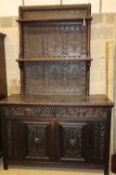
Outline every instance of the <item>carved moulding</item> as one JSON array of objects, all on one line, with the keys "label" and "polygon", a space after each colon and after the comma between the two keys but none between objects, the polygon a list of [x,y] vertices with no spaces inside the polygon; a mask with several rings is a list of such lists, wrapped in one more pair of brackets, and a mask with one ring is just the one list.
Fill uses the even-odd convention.
[{"label": "carved moulding", "polygon": [[93,118],[93,119],[97,117],[106,118],[108,110],[108,109],[100,107],[87,107],[89,108],[83,107],[50,107],[45,106],[43,107],[35,106],[29,107],[31,106],[19,106],[7,107],[9,106],[5,107],[4,106],[3,110],[2,110],[5,116],[16,117],[22,116],[26,118],[29,117],[39,118],[44,117],[57,118],[66,118],[70,119],[70,118],[74,119],[83,118]]}]

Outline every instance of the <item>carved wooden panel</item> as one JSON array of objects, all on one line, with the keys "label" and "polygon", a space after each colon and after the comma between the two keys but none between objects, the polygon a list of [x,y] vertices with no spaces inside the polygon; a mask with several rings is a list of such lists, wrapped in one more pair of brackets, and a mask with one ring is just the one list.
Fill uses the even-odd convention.
[{"label": "carved wooden panel", "polygon": [[22,144],[21,139],[22,141],[21,136],[21,128],[20,121],[18,120],[10,120],[12,119],[8,120],[6,124],[8,125],[6,125],[7,129],[7,139],[8,155],[8,159],[21,159],[22,155],[22,151],[21,147],[22,149]]},{"label": "carved wooden panel", "polygon": [[[85,156],[84,158],[83,152],[85,148],[83,146],[83,137],[85,137],[84,135],[84,131],[83,131],[86,126],[86,123],[84,122],[73,123],[69,122],[71,123],[67,123],[63,122],[65,123],[59,123],[59,127],[57,132],[60,132],[60,160],[69,161],[85,161]],[[86,147],[88,143],[86,141]]]},{"label": "carved wooden panel", "polygon": [[49,118],[56,118],[57,120],[62,118],[69,119],[80,119],[80,118],[84,120],[86,119],[107,118],[108,109],[103,107],[70,107],[61,107],[48,107],[32,106],[34,107],[26,106],[9,106],[11,107],[7,107],[3,108],[4,115],[9,117],[21,117],[21,116],[25,118],[36,118],[40,119]]},{"label": "carved wooden panel", "polygon": [[63,95],[76,94],[81,95],[86,94],[86,62],[84,61],[78,62],[74,61],[64,62],[66,61],[58,63],[56,62],[48,62],[34,63],[36,62],[30,63],[25,63],[25,94],[28,95],[34,95],[45,94],[43,95],[52,94]]},{"label": "carved wooden panel", "polygon": [[88,108],[84,107],[56,107],[56,118],[59,119],[57,118],[61,119],[59,118],[74,119],[83,118],[85,120],[89,118],[93,120],[93,119],[100,118],[106,118],[107,116],[107,109],[102,107],[86,107]]},{"label": "carved wooden panel", "polygon": [[105,138],[106,140],[105,131],[105,126],[106,128],[105,120],[99,120],[94,121],[90,120],[92,121],[80,122],[75,123],[69,122],[70,123],[64,122],[65,123],[59,122],[59,123],[57,127],[57,136],[58,140],[56,141],[58,146],[60,149],[58,152],[59,155],[58,156],[60,160],[65,161],[82,161],[86,163],[103,164],[104,164],[105,159]]},{"label": "carved wooden panel", "polygon": [[91,135],[91,159],[92,163],[97,163],[95,164],[99,163],[104,164],[105,162],[105,144],[106,134],[105,136],[106,132],[106,120],[98,120],[100,121],[96,121],[92,122]]},{"label": "carved wooden panel", "polygon": [[51,142],[50,127],[50,123],[48,122],[25,122],[24,125],[24,131],[25,139],[24,137],[25,142],[25,146],[24,144],[25,150],[25,157],[23,158],[28,159],[36,159],[47,160],[45,159],[49,160],[51,155],[50,148],[51,150],[50,146]]},{"label": "carved wooden panel", "polygon": [[57,22],[56,24],[50,23],[46,24],[46,23],[42,25],[42,24],[36,22],[34,23],[28,23],[24,25],[24,57],[29,59],[35,57],[43,55],[44,56],[49,56],[47,55],[54,56],[61,56],[65,55],[70,56],[79,56],[86,55],[87,53],[87,36],[86,38],[87,32],[87,24],[83,25],[83,21],[79,21],[81,22],[76,22],[72,24],[68,23],[62,24],[64,23],[59,23]]},{"label": "carved wooden panel", "polygon": [[15,118],[20,116],[21,118],[21,116],[27,118],[29,117],[34,118],[53,118],[53,114],[54,112],[53,107],[43,107],[35,106],[37,107],[33,106],[34,107],[26,106],[14,106],[10,107],[5,107],[3,111],[4,111],[4,115],[10,117],[8,116],[12,117],[16,117]]}]

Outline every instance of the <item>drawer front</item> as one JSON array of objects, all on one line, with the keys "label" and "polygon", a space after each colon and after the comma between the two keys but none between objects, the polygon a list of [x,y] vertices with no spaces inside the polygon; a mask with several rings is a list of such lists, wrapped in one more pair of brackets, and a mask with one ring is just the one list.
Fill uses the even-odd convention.
[{"label": "drawer front", "polygon": [[57,118],[61,119],[59,118],[71,119],[69,120],[74,119],[82,118],[84,119],[91,118],[93,119],[97,117],[97,118],[101,117],[102,118],[106,118],[107,114],[107,108],[99,107],[60,107],[56,108],[56,118],[59,119]]},{"label": "drawer front", "polygon": [[7,118],[7,116],[16,117],[22,117],[20,116],[25,117],[40,118],[40,117],[44,118],[42,117],[51,118],[53,117],[53,109],[50,107],[45,107],[31,106],[32,107],[28,106],[6,106],[8,107],[4,107],[3,109],[3,113]]},{"label": "drawer front", "polygon": [[20,117],[22,116],[26,118],[26,117],[31,118],[50,118],[56,118],[57,120],[62,118],[69,119],[74,119],[83,118],[81,119],[88,118],[106,118],[107,116],[107,108],[103,107],[49,107],[29,106],[8,106],[3,108],[3,112],[6,117],[8,116],[15,117]]}]

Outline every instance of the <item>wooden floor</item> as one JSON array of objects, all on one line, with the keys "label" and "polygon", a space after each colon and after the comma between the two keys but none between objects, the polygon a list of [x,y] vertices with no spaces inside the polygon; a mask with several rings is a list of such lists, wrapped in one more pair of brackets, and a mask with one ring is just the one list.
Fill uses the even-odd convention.
[{"label": "wooden floor", "polygon": [[[15,166],[10,166],[8,170],[3,170],[2,160],[0,160],[0,175],[103,175],[103,172],[101,171],[93,171],[83,170],[71,169],[67,169],[59,168],[61,169],[55,168],[45,168],[31,167],[27,166],[29,167],[26,166],[26,167],[19,166],[21,167]],[[112,174],[110,175],[116,175],[114,174],[110,173]]]}]

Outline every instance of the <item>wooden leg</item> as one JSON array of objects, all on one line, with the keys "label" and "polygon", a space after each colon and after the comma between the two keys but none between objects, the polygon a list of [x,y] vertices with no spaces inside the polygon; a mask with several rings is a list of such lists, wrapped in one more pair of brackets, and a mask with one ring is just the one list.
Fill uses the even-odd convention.
[{"label": "wooden leg", "polygon": [[5,171],[6,170],[8,169],[7,156],[6,152],[3,150],[1,154],[2,154],[3,161],[3,165]]},{"label": "wooden leg", "polygon": [[115,173],[116,173],[116,154],[115,154],[113,155],[112,155],[111,168],[112,172]]},{"label": "wooden leg", "polygon": [[0,159],[2,157],[2,153],[0,151]]},{"label": "wooden leg", "polygon": [[104,170],[104,175],[109,175],[109,171],[105,172]]},{"label": "wooden leg", "polygon": [[109,161],[107,161],[104,169],[104,175],[109,175]]},{"label": "wooden leg", "polygon": [[4,170],[7,170],[8,169],[8,165],[7,161],[4,157],[3,155],[3,164]]}]

